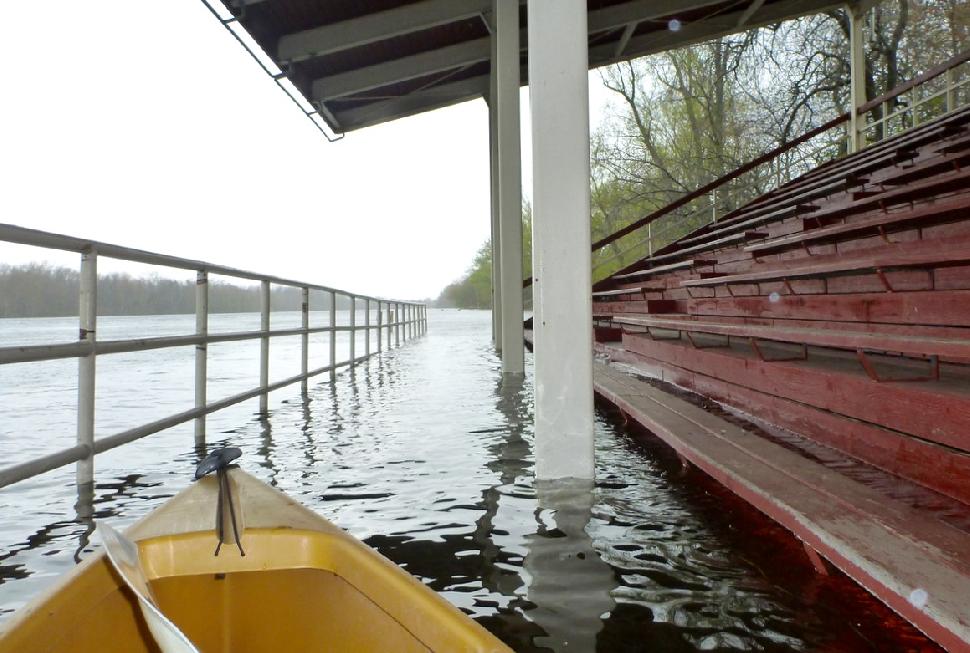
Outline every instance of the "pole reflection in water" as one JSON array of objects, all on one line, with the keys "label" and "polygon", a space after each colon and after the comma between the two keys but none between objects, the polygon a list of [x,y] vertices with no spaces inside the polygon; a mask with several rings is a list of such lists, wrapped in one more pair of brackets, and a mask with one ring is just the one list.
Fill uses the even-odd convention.
[{"label": "pole reflection in water", "polygon": [[535,639],[535,643],[556,650],[594,651],[603,620],[615,605],[610,592],[617,586],[612,568],[600,559],[586,530],[594,503],[594,486],[592,480],[560,479],[548,481],[537,481],[535,485],[538,502],[537,519],[539,526],[536,533],[526,537],[528,551],[524,565],[529,578],[528,598],[536,607],[528,613],[528,618],[540,625],[547,635]]},{"label": "pole reflection in water", "polygon": [[90,545],[90,536],[95,531],[94,512],[94,483],[85,483],[77,485],[77,500],[75,504],[76,523],[84,529],[78,535],[78,544],[73,555],[75,562],[80,562],[82,553]]}]

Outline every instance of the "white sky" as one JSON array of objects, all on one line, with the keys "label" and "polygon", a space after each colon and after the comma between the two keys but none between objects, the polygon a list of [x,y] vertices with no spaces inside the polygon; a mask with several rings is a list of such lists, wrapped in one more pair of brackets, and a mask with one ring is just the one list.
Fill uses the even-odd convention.
[{"label": "white sky", "polygon": [[[198,0],[103,0],[84,2],[27,2],[5,7],[0,32],[3,99],[0,109],[0,221],[320,283],[361,293],[400,298],[431,298],[467,269],[476,250],[489,236],[487,111],[481,100],[355,132],[338,143],[328,144]],[[0,243],[0,262],[16,264],[38,259],[75,267],[78,256]],[[531,194],[531,152],[527,116],[527,90],[523,90],[523,192]],[[609,97],[596,73],[590,73],[592,123],[598,125]],[[149,267],[103,261],[100,271],[155,272]],[[181,276],[160,268],[159,275]]]}]

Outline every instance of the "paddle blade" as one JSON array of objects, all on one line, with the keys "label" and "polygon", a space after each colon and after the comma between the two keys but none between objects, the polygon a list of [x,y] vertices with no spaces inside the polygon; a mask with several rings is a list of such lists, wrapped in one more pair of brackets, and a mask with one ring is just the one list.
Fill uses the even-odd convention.
[{"label": "paddle blade", "polygon": [[136,596],[142,613],[149,629],[163,653],[200,653],[182,631],[164,615],[158,607],[141,567],[137,544],[126,537],[104,522],[97,522],[97,530],[101,537],[107,555],[112,565]]}]

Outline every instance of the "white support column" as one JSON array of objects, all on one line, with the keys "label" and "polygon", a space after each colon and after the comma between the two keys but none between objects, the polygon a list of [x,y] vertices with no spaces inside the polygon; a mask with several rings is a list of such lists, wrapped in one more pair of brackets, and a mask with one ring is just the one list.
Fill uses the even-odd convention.
[{"label": "white support column", "polygon": [[535,392],[535,441],[536,475],[539,480],[569,477],[588,478],[594,477],[593,425],[590,202],[587,9],[585,0],[528,0],[529,77],[533,147],[533,260]]},{"label": "white support column", "polygon": [[496,111],[497,97],[497,79],[496,50],[497,40],[494,36],[491,40],[491,58],[490,89],[488,101],[490,168],[490,180],[491,236],[490,244],[491,248],[492,272],[491,280],[492,286],[492,339],[497,351],[501,351],[501,260],[500,237],[498,151]]},{"label": "white support column", "polygon": [[377,350],[379,354],[383,349],[383,329],[382,325],[383,319],[383,302],[378,301],[377,306],[377,326],[376,330],[377,338]]},{"label": "white support column", "polygon": [[[208,273],[201,269],[197,274],[195,305],[196,311],[196,335],[203,337],[208,336]],[[202,410],[207,404],[207,342],[201,342],[196,345],[195,358],[195,408]],[[194,421],[194,438],[196,446],[205,446],[206,415],[199,415]]]},{"label": "white support column", "polygon": [[356,357],[356,297],[352,295],[348,298],[350,299],[350,310],[349,323],[350,329],[349,333],[350,337],[349,344],[349,351],[350,369],[353,373],[353,368]]},{"label": "white support column", "polygon": [[329,325],[330,329],[329,333],[330,337],[329,341],[330,369],[329,373],[331,381],[335,380],[336,374],[336,293],[330,290],[329,315]]},{"label": "white support column", "polygon": [[[259,411],[263,414],[268,413],[268,394],[267,390],[269,383],[269,335],[263,335],[260,340],[260,386],[263,390],[259,397]],[[270,281],[262,281],[260,290],[261,316],[261,324],[260,329],[266,333],[270,330],[271,295],[270,293]]]},{"label": "white support column", "polygon": [[[84,486],[93,483],[94,473],[94,438],[96,389],[96,354],[93,350],[90,354],[79,358],[78,377],[78,397],[76,443],[88,447],[88,455],[77,462],[76,471],[77,486]],[[79,314],[79,340],[93,345],[96,341],[97,313],[97,253],[93,248],[82,253],[80,271]]]},{"label": "white support column", "polygon": [[[309,381],[306,377],[309,370],[309,333],[304,332],[301,337],[301,373],[304,377],[301,382],[301,392],[304,397],[308,395],[308,389]],[[301,325],[304,330],[309,330],[309,299],[310,293],[309,288],[305,287],[301,289],[302,300],[301,305]]]},{"label": "white support column", "polygon": [[865,13],[858,5],[850,4],[846,7],[850,20],[850,129],[848,148],[850,153],[858,151],[864,147],[865,141],[865,115],[859,115],[856,110],[867,102],[865,79],[865,56],[864,49]]},{"label": "white support column", "polygon": [[364,303],[364,358],[370,358],[370,300],[365,298]]},{"label": "white support column", "polygon": [[522,214],[520,125],[520,71],[519,0],[493,0],[495,54],[492,64],[496,72],[496,95],[492,101],[495,108],[498,163],[498,191],[500,255],[501,319],[501,337],[502,369],[504,374],[522,374],[524,370],[523,304],[522,297]]}]

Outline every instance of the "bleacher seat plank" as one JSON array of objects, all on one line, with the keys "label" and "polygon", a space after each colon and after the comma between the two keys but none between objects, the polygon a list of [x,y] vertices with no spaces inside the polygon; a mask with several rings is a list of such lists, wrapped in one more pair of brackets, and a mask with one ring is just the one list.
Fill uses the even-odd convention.
[{"label": "bleacher seat plank", "polygon": [[950,265],[970,262],[970,238],[922,241],[895,244],[890,248],[880,248],[874,253],[866,253],[862,255],[826,257],[826,261],[792,265],[788,261],[786,265],[757,271],[725,275],[703,279],[690,279],[680,282],[683,287],[695,287],[714,286],[735,283],[757,283],[762,281],[824,277],[829,275],[858,273],[880,269],[888,270],[912,267],[930,267]]},{"label": "bleacher seat plank", "polygon": [[954,200],[922,205],[914,209],[892,213],[883,213],[870,218],[806,231],[747,246],[744,251],[757,255],[763,255],[776,252],[793,247],[834,241],[846,238],[879,235],[885,231],[918,225],[965,218],[970,210],[970,197]]},{"label": "bleacher seat plank", "polygon": [[[596,392],[623,410],[697,466],[789,530],[930,636],[954,651],[970,651],[970,604],[965,597],[970,578],[966,563],[970,542],[966,536],[891,500],[869,488],[658,389],[597,363],[593,366]],[[909,598],[913,590],[932,587],[932,602],[917,607]]]},{"label": "bleacher seat plank", "polygon": [[845,295],[780,295],[773,299],[767,295],[739,297],[694,298],[682,301],[679,311],[699,316],[738,316],[756,318],[817,320],[824,316],[825,320],[847,322],[852,321],[901,324],[953,326],[970,326],[970,291],[961,290],[926,292],[865,293]]},{"label": "bleacher seat plank", "polygon": [[[866,376],[853,357],[840,366],[823,365],[816,359],[798,363],[758,360],[753,354],[727,349],[695,349],[679,342],[651,339],[645,335],[625,334],[622,340],[624,348],[677,366],[775,396],[789,399],[913,435],[970,453],[970,394],[941,383],[876,383]],[[927,414],[935,415],[933,420],[925,419]]]},{"label": "bleacher seat plank", "polygon": [[667,272],[682,270],[689,270],[698,267],[714,265],[716,261],[708,259],[690,259],[686,260],[627,273],[614,275],[611,279],[616,280],[639,278],[651,276]]},{"label": "bleacher seat plank", "polygon": [[970,457],[953,449],[791,400],[762,393],[712,377],[668,365],[661,361],[600,344],[596,348],[610,359],[628,364],[648,376],[659,378],[755,416],[761,421],[790,431],[890,473],[909,480],[961,502],[970,504]]},{"label": "bleacher seat plank", "polygon": [[615,318],[616,323],[678,331],[686,331],[726,336],[778,341],[815,346],[857,350],[893,352],[914,356],[938,356],[956,358],[970,358],[970,340],[962,338],[949,338],[918,336],[907,336],[889,333],[849,331],[827,328],[788,327],[775,325],[764,326],[747,324],[723,324],[687,319],[671,319],[668,315],[661,318],[647,316],[630,315]]}]

